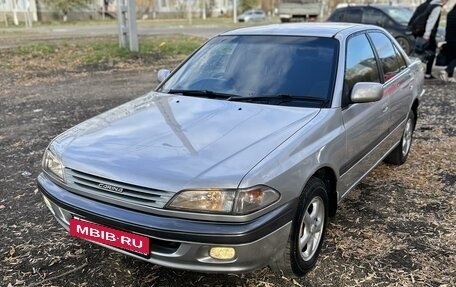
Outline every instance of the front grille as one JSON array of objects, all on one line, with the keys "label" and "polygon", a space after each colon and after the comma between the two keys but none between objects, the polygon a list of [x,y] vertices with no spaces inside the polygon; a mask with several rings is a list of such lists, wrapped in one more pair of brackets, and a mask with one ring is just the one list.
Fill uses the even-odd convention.
[{"label": "front grille", "polygon": [[163,208],[164,206],[174,194],[174,193],[166,191],[153,189],[119,182],[88,174],[71,169],[65,168],[65,179],[68,186],[79,193],[93,198],[100,199],[114,200],[114,203],[119,203],[126,204],[130,206],[145,207]]}]

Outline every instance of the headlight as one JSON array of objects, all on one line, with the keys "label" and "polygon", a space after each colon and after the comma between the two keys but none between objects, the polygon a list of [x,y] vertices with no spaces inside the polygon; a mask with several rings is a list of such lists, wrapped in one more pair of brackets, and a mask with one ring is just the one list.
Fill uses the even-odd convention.
[{"label": "headlight", "polygon": [[215,213],[234,214],[239,215],[251,213],[267,206],[278,200],[280,196],[278,192],[266,186],[258,186],[250,188],[236,190],[232,189],[219,189],[197,190],[184,190],[177,194],[170,202],[167,207],[171,209],[185,210],[189,211],[200,212]]},{"label": "headlight", "polygon": [[55,176],[59,179],[63,181],[64,179],[64,175],[63,171],[64,169],[62,164],[57,156],[52,153],[48,148],[45,152],[43,159],[43,169],[48,172]]},{"label": "headlight", "polygon": [[236,190],[224,190],[214,189],[212,190],[188,190],[180,192],[177,196],[174,197],[168,207],[170,208],[204,212],[231,213],[234,201],[235,195]]}]

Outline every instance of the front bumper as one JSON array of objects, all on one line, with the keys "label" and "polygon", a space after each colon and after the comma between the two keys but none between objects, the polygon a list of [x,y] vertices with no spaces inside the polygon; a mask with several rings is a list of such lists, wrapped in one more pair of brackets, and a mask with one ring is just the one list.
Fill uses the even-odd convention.
[{"label": "front bumper", "polygon": [[[108,248],[158,265],[181,269],[206,272],[246,272],[254,270],[276,260],[283,252],[288,240],[292,219],[297,206],[297,201],[290,202],[252,221],[243,223],[226,223],[191,220],[159,216],[131,210],[97,201],[74,194],[57,185],[44,174],[40,174],[37,180],[39,189],[47,201],[50,209],[57,220],[65,229],[69,230],[69,220],[73,217],[78,217],[96,223],[123,230],[140,234],[149,237],[153,246],[148,259],[119,248],[97,243]],[[213,247],[233,247],[237,255],[231,260],[218,260],[209,256],[209,250]]]}]

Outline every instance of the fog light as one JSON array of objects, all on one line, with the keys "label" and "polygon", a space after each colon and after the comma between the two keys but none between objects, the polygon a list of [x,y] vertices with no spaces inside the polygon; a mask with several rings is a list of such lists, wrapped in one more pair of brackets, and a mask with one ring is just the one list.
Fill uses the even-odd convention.
[{"label": "fog light", "polygon": [[226,247],[214,247],[210,249],[210,256],[215,259],[225,260],[229,260],[234,258],[236,254],[234,248]]},{"label": "fog light", "polygon": [[51,202],[46,198],[48,197],[43,196],[44,201],[46,205],[49,209],[54,216],[55,214],[55,212],[52,207]]}]

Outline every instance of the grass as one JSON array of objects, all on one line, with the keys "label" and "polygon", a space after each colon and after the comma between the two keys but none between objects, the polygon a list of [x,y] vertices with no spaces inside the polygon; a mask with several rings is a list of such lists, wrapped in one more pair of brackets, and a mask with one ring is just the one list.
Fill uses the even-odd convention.
[{"label": "grass", "polygon": [[47,56],[54,54],[56,51],[56,46],[52,44],[37,43],[39,44],[35,44],[27,46],[22,46],[11,50],[11,54],[13,55],[26,56],[36,57]]},{"label": "grass", "polygon": [[[65,21],[67,22],[57,20],[33,22],[33,27],[43,27],[64,26],[87,26],[110,25],[117,25],[117,20],[109,19],[103,20],[93,20]],[[8,26],[6,26],[3,18],[0,13],[0,28],[3,29],[26,28],[24,21],[19,21],[19,25],[14,25],[12,19],[8,18]]]},{"label": "grass", "polygon": [[99,38],[80,43],[40,43],[4,50],[0,50],[0,67],[10,70],[27,73],[54,71],[70,71],[90,69],[101,70],[126,67],[145,67],[152,63],[159,62],[163,60],[171,59],[179,61],[183,59],[189,54],[200,46],[206,40],[198,37],[180,36],[156,36],[152,37],[139,38],[139,52],[131,52],[127,49],[120,48],[117,39],[113,38]]},{"label": "grass", "polygon": [[[190,25],[188,18],[182,18],[178,19],[154,19],[138,20],[138,26],[149,26],[153,25],[166,26],[186,26]],[[197,26],[212,25],[234,26],[233,19],[228,17],[218,18],[214,17],[212,18],[208,18],[204,20],[201,18],[192,18],[192,22],[191,25],[199,25]]]},{"label": "grass", "polygon": [[[202,18],[197,17],[192,17],[191,25],[188,18],[155,19],[138,19],[137,24],[139,27],[144,26],[212,26],[224,26],[233,27],[242,26],[242,23],[235,24],[232,17],[209,17],[203,20]],[[66,22],[59,20],[33,22],[33,27],[46,27],[69,26],[92,26],[113,25],[117,25],[117,19],[100,19],[96,20],[71,20]],[[24,21],[20,21],[18,26],[13,25],[12,19],[9,18],[7,28],[3,19],[0,13],[0,28],[4,31],[21,29],[26,30]],[[263,22],[255,23],[256,24],[266,24],[279,22],[278,17],[273,17]]]},{"label": "grass", "polygon": [[86,64],[92,64],[109,61],[124,61],[140,59],[146,61],[155,59],[168,57],[183,56],[187,55],[193,51],[201,45],[203,41],[201,38],[193,37],[156,37],[154,38],[141,41],[139,42],[139,52],[131,52],[127,49],[120,48],[118,43],[115,41],[111,41],[99,42],[87,45],[78,45],[79,50],[84,51],[81,61]]}]

